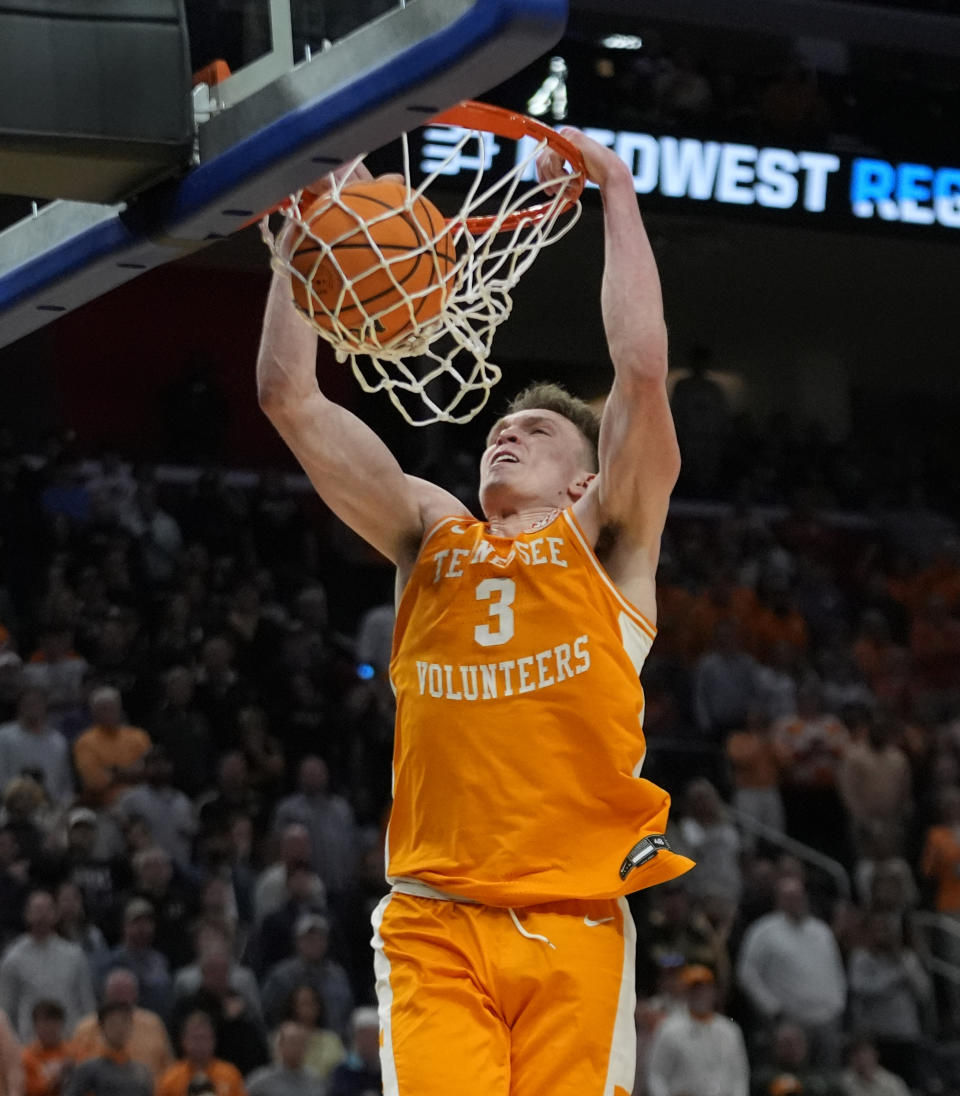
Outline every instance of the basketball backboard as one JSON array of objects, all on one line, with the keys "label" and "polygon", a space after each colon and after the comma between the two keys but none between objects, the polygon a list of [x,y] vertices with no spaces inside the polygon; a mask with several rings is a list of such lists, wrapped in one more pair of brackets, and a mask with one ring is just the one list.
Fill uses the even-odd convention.
[{"label": "basketball backboard", "polygon": [[260,0],[268,17],[268,50],[210,91],[198,114],[195,162],[183,176],[116,205],[56,200],[0,232],[0,347],[142,273],[230,235],[292,191],[357,154],[373,150],[462,99],[481,94],[550,48],[564,32],[567,0],[400,0],[382,13],[299,60],[293,56],[295,34],[289,0]]}]

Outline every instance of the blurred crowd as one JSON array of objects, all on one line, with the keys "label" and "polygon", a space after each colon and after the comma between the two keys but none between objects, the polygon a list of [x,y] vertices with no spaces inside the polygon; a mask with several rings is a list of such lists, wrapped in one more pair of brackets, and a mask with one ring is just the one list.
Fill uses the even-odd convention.
[{"label": "blurred crowd", "polygon": [[[392,622],[389,569],[333,521],[298,477],[131,467],[112,454],[93,461],[58,436],[26,453],[4,432],[0,441],[0,1088],[8,1096],[79,1096],[88,1092],[339,1096],[380,1092],[369,916],[384,893],[383,834],[389,805],[393,699],[387,678]],[[658,637],[645,669],[647,774],[674,794],[672,842],[699,862],[689,876],[631,898],[638,929],[637,1096],[958,1093],[960,1089],[960,701],[960,538],[949,514],[924,503],[913,480],[890,485],[860,439],[844,445],[858,460],[818,463],[806,432],[754,426],[754,459],[748,462],[707,371],[697,366],[674,392],[675,416],[691,455],[662,544]],[[466,458],[442,462],[467,501]],[[729,498],[715,490],[742,463]]]},{"label": "blurred crowd", "polygon": [[383,833],[390,786],[393,705],[384,672],[393,611],[369,613],[361,636],[341,636],[330,624],[312,500],[268,472],[249,490],[230,486],[218,472],[164,484],[112,457],[85,463],[63,438],[51,438],[39,455],[24,456],[3,439],[0,466],[0,1005],[0,1091],[6,1096],[85,1096],[89,1093],[354,1096],[381,1091],[370,944],[370,914],[384,892]]},{"label": "blurred crowd", "polygon": [[605,49],[597,43],[611,32],[631,29],[607,19],[600,30],[594,17],[583,15],[582,24],[575,18],[559,50],[567,61],[570,117],[589,118],[612,129],[634,130],[648,126],[674,133],[792,147],[809,146],[854,152],[885,151],[890,155],[952,156],[947,120],[957,108],[960,88],[946,58],[817,37],[797,38],[754,30],[729,31],[635,19],[631,27],[643,43],[638,49]]},{"label": "blurred crowd", "polygon": [[951,488],[935,474],[926,477],[932,450],[919,444],[895,472],[889,462],[906,444],[894,431],[885,456],[862,431],[833,446],[785,419],[745,431],[735,422],[701,349],[672,393],[685,467],[663,541],[658,583],[658,637],[644,670],[647,775],[675,793],[672,841],[698,861],[689,876],[633,898],[640,942],[638,1028],[641,1068],[636,1092],[656,1096],[740,1092],[763,1096],[786,1093],[883,1094],[959,1092],[956,1040],[960,1029],[960,543]]},{"label": "blurred crowd", "polygon": [[[916,156],[953,156],[950,121],[960,106],[960,89],[949,59],[812,36],[792,39],[782,34],[745,30],[732,34],[720,28],[663,22],[652,18],[597,16],[595,12],[575,9],[558,52],[566,58],[571,115],[621,130],[649,126],[755,143],[816,144],[857,151],[876,149]],[[194,72],[217,57],[225,58],[234,70],[270,50],[268,7],[257,0],[189,0],[186,4]],[[398,5],[395,0],[296,0],[291,5],[291,30],[297,59],[317,51]],[[880,0],[889,7],[956,15],[954,0],[929,0],[909,5],[903,0]],[[604,48],[603,38],[624,31],[643,40],[640,49]],[[541,61],[510,83],[543,79]]]}]

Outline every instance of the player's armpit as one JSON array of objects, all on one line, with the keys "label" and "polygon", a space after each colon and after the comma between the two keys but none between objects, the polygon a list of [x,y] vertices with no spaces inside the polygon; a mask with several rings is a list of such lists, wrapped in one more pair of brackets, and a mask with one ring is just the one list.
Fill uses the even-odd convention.
[{"label": "player's armpit", "polygon": [[655,577],[660,548],[660,536],[651,544],[638,542],[635,532],[622,523],[604,519],[600,507],[601,478],[597,477],[583,497],[574,504],[573,510],[587,540],[615,586],[651,623],[656,624],[657,614]]}]

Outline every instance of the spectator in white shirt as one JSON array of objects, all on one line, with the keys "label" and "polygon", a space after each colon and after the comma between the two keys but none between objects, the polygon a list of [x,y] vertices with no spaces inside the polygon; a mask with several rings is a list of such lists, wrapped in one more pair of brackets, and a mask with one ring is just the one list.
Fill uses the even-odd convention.
[{"label": "spectator in white shirt", "polygon": [[175,863],[182,867],[190,866],[192,840],[196,830],[196,823],[192,804],[184,793],[172,785],[173,766],[163,746],[153,745],[143,757],[142,781],[124,793],[116,805],[117,812],[127,819],[138,816],[145,819],[156,844],[166,852]]},{"label": "spectator in white shirt", "polygon": [[65,1030],[71,1034],[78,1019],[96,1008],[90,968],[83,950],[77,945],[64,940],[55,933],[57,910],[52,894],[42,890],[34,890],[29,896],[25,910],[25,919],[28,931],[11,944],[0,963],[0,1007],[10,1018],[21,1040],[28,1042],[33,1038],[32,1008],[41,997],[58,1001],[65,1009]]},{"label": "spectator in white shirt", "polygon": [[[277,861],[264,868],[257,877],[254,893],[254,909],[256,925],[260,925],[266,917],[282,908],[289,898],[288,875],[297,870],[310,867],[312,845],[310,833],[304,824],[296,822],[284,826],[281,833]],[[327,908],[327,890],[318,876],[314,876],[311,898],[313,907],[317,910]]]},{"label": "spectator in white shirt", "polygon": [[11,780],[27,772],[41,774],[44,788],[53,804],[63,804],[71,799],[74,787],[68,746],[65,737],[48,722],[46,692],[41,686],[25,687],[19,698],[16,720],[0,725],[0,788],[6,788]]},{"label": "spectator in white shirt", "polygon": [[741,895],[742,881],[739,859],[740,847],[739,833],[727,816],[725,806],[714,785],[704,778],[692,782],[686,790],[684,815],[678,824],[683,846],[697,865],[687,878],[688,891],[716,920],[732,923]]},{"label": "spectator in white shirt", "polygon": [[128,464],[122,462],[117,453],[105,453],[98,468],[94,469],[86,482],[86,488],[91,500],[103,517],[112,524],[125,524],[135,512],[135,506],[137,495],[137,483]]},{"label": "spectator in white shirt", "polygon": [[737,972],[739,982],[762,1020],[771,1026],[781,1019],[792,1020],[804,1029],[810,1042],[810,1061],[818,1067],[831,1067],[839,1063],[842,1034],[842,1016],[846,1001],[846,977],[838,945],[829,926],[809,913],[805,888],[800,879],[790,876],[779,880],[776,893],[777,911],[760,918],[747,930],[741,948]]},{"label": "spectator in white shirt", "polygon": [[756,692],[756,660],[741,647],[735,622],[727,619],[716,624],[713,647],[696,661],[692,674],[694,714],[701,734],[711,741],[720,741],[725,733],[744,724]]},{"label": "spectator in white shirt", "polygon": [[895,915],[873,912],[866,921],[866,947],[855,948],[850,958],[849,975],[852,1026],[858,1032],[873,1039],[884,1063],[913,1086],[919,1086],[921,1077],[920,1044],[933,1005],[931,980],[916,953],[904,945],[900,919]]},{"label": "spectator in white shirt", "polygon": [[755,672],[756,694],[756,703],[767,719],[772,720],[795,715],[797,703],[797,669],[798,657],[796,648],[784,639],[774,644],[767,664],[758,664]]},{"label": "spectator in white shirt", "polygon": [[123,518],[122,526],[136,538],[141,560],[148,579],[155,587],[169,582],[173,576],[183,542],[181,530],[175,519],[158,505],[156,484],[150,481],[142,481],[133,504]]},{"label": "spectator in white shirt", "polygon": [[251,1096],[325,1096],[326,1084],[305,1065],[308,1043],[307,1031],[300,1024],[289,1021],[281,1026],[276,1039],[276,1064],[258,1069],[247,1078],[247,1090]]},{"label": "spectator in white shirt", "polygon": [[69,629],[52,626],[41,634],[39,646],[23,667],[23,680],[26,685],[42,687],[46,693],[50,719],[59,729],[66,719],[82,710],[84,695],[84,679],[89,667],[87,662],[73,650],[73,636]]},{"label": "spectator in white shirt", "polygon": [[716,991],[713,974],[707,967],[697,965],[686,968],[683,976],[688,988],[687,1007],[667,1016],[653,1034],[647,1069],[647,1096],[749,1096],[749,1070],[742,1032],[735,1022],[715,1013]]},{"label": "spectator in white shirt", "polygon": [[348,889],[353,880],[360,851],[359,833],[352,809],[345,798],[329,791],[329,771],[325,762],[318,756],[307,756],[301,761],[298,772],[298,792],[279,802],[273,826],[279,831],[294,824],[302,824],[310,835],[310,864],[322,881],[328,894],[340,894]]}]

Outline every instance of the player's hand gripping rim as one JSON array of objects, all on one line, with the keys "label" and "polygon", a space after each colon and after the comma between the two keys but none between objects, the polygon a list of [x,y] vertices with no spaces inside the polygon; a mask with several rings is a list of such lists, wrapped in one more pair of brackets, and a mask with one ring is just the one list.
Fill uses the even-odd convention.
[{"label": "player's hand gripping rim", "polygon": [[[576,127],[561,127],[558,132],[581,152],[588,178],[602,189],[614,174],[627,172],[626,166],[616,153],[595,141]],[[546,192],[554,196],[565,184],[561,182],[548,182],[572,174],[562,156],[554,149],[547,147],[539,154],[536,164],[539,181],[545,185]]]}]

